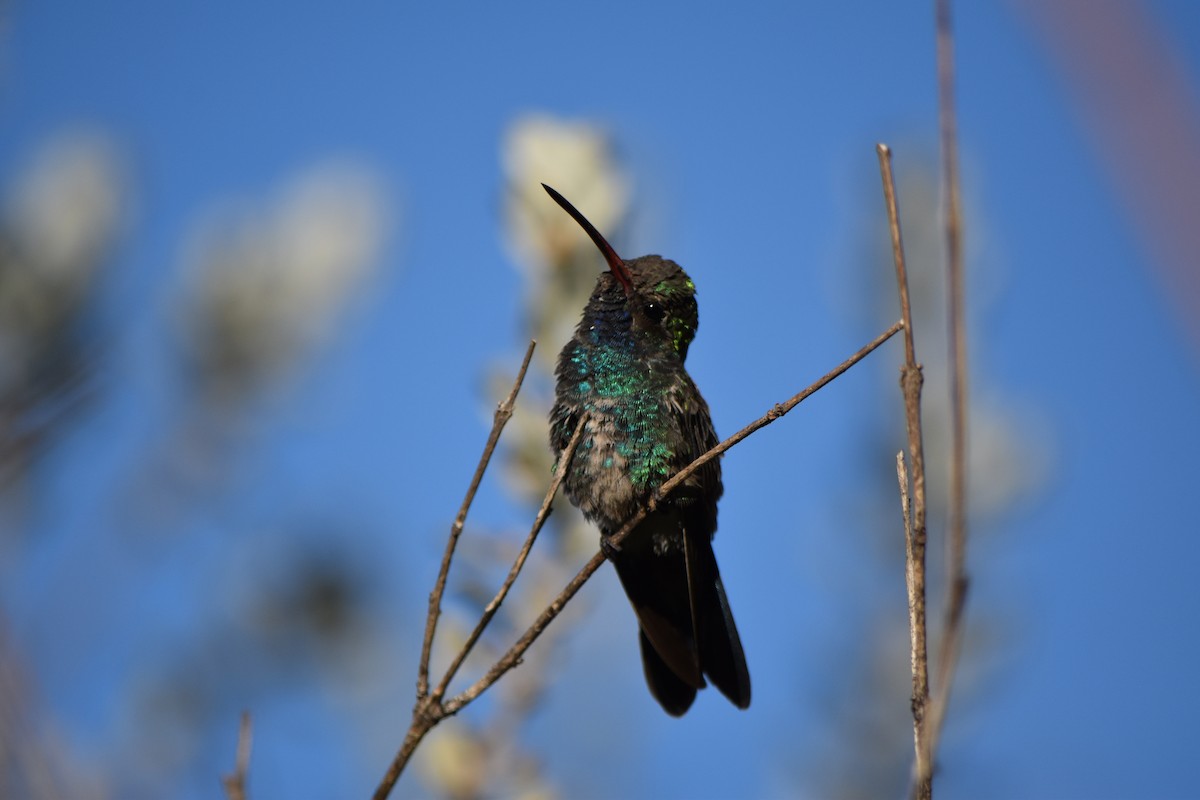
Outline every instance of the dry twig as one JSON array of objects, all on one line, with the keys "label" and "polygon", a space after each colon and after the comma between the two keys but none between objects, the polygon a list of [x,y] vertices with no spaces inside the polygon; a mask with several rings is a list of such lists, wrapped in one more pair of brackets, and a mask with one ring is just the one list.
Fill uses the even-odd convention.
[{"label": "dry twig", "polygon": [[907,275],[891,161],[890,148],[880,143],[877,148],[890,231],[902,317],[905,327],[905,361],[901,369],[900,384],[904,401],[909,454],[912,465],[912,488],[910,505],[909,480],[902,453],[897,455],[897,469],[904,517],[906,576],[910,630],[910,655],[912,678],[912,707],[917,782],[915,795],[923,800],[931,796],[931,752],[925,719],[929,702],[926,597],[926,546],[927,542],[925,476],[921,414],[922,368],[916,360]]},{"label": "dry twig", "polygon": [[236,752],[234,772],[221,778],[224,791],[228,800],[247,800],[246,783],[252,744],[252,720],[249,711],[244,711],[241,716]]}]

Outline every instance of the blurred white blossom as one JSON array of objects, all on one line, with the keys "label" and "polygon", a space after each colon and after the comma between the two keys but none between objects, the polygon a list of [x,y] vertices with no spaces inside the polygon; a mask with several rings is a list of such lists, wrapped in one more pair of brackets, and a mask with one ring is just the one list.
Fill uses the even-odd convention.
[{"label": "blurred white blossom", "polygon": [[8,187],[0,207],[0,487],[26,476],[28,466],[85,406],[93,386],[95,354],[103,347],[104,338],[97,326],[96,298],[101,268],[107,264],[123,210],[125,182],[115,147],[99,134],[81,132],[62,136],[43,147]]},{"label": "blurred white blossom", "polygon": [[524,268],[545,269],[562,268],[579,248],[595,249],[590,240],[580,236],[579,226],[554,203],[549,202],[541,183],[551,185],[581,209],[597,228],[608,235],[623,221],[628,209],[632,182],[614,159],[611,139],[599,128],[589,123],[562,120],[545,114],[532,114],[517,119],[509,128],[503,143],[502,163],[508,182],[508,194],[505,205],[505,231],[515,262]]},{"label": "blurred white blossom", "polygon": [[0,386],[7,392],[26,380],[46,351],[51,350],[48,340],[61,336],[77,318],[113,240],[121,212],[124,183],[116,152],[112,145],[99,135],[81,133],[64,136],[46,146],[37,154],[4,199],[0,248],[0,366]]},{"label": "blurred white blossom", "polygon": [[231,209],[201,226],[186,258],[192,284],[184,299],[183,321],[205,377],[219,381],[251,381],[289,367],[330,335],[347,301],[362,287],[377,262],[385,237],[388,214],[382,192],[369,172],[349,165],[337,164],[315,168],[286,189],[280,199],[265,210]]},{"label": "blurred white blossom", "polygon": [[448,724],[430,736],[426,745],[420,752],[420,768],[426,784],[442,797],[454,799],[459,798],[476,798],[482,796],[489,776],[487,768],[488,756],[486,743],[464,726]]},{"label": "blurred white blossom", "polygon": [[97,134],[80,133],[66,136],[46,146],[37,156],[6,202],[5,217],[12,230],[19,232],[23,254],[30,266],[46,277],[60,283],[82,283],[91,278],[97,262],[92,256],[109,244],[118,220],[123,182],[116,153],[110,142]]},{"label": "blurred white blossom", "polygon": [[[551,185],[569,199],[615,246],[630,209],[631,181],[608,134],[599,125],[538,113],[518,117],[509,127],[502,146],[501,159],[507,182],[504,207],[504,233],[514,259],[529,280],[525,298],[525,330],[539,342],[532,371],[523,391],[523,398],[536,401],[518,403],[508,429],[504,480],[516,495],[530,502],[539,502],[551,475],[552,457],[548,446],[546,420],[552,376],[559,349],[570,337],[605,262],[588,236],[543,190],[541,183]],[[555,514],[561,542],[577,553],[595,544],[595,532],[568,503]],[[512,380],[507,366],[492,375],[491,394],[502,397]]]}]

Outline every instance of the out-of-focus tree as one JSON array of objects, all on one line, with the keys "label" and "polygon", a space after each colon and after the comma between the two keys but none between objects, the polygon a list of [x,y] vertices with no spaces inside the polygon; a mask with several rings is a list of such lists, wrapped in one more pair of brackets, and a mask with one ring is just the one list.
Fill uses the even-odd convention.
[{"label": "out-of-focus tree", "polygon": [[[221,492],[234,488],[230,478],[268,417],[265,412],[288,399],[288,390],[331,342],[357,298],[372,282],[392,225],[386,194],[369,168],[332,161],[306,169],[266,203],[225,202],[199,220],[183,247],[182,276],[173,299],[175,336],[167,338],[178,398],[157,449],[142,458],[134,492],[126,496],[134,516],[168,532],[186,529],[190,513],[213,506]],[[352,512],[337,517],[299,497],[266,525],[237,519],[222,522],[218,534],[230,544],[216,595],[221,600],[196,619],[194,634],[179,653],[148,662],[132,690],[119,759],[128,784],[152,794],[197,764],[211,763],[212,731],[227,728],[243,707],[270,703],[272,695],[311,691],[314,682],[332,687],[371,683],[380,676],[387,660],[379,656],[383,570],[366,552],[370,538]]]},{"label": "out-of-focus tree", "polygon": [[[172,514],[151,516],[155,529],[178,533],[212,510],[214,496],[238,486],[229,480],[273,407],[289,402],[288,389],[344,326],[345,316],[380,264],[393,220],[383,189],[371,170],[342,161],[309,168],[268,203],[224,203],[197,223],[182,251],[182,274],[168,319],[139,313],[138,322],[152,327],[167,409],[167,430],[133,461],[133,491],[112,491],[94,522],[95,536],[69,546],[26,536],[30,547],[4,549],[1,567],[7,576],[48,559],[56,575],[86,576],[87,589],[57,594],[51,607],[26,609],[11,628],[0,608],[0,796],[25,798],[162,796],[194,772],[197,786],[214,779],[212,764],[228,762],[216,749],[242,707],[266,707],[283,695],[312,692],[314,683],[353,690],[379,685],[394,657],[380,655],[390,638],[379,631],[382,571],[365,549],[371,540],[357,514],[296,497],[265,521],[243,517],[236,503],[223,504],[220,520],[208,522],[221,557],[191,557],[208,549],[194,537],[168,536],[166,546],[119,535],[168,495]],[[66,433],[88,401],[127,402],[132,383],[95,379],[126,370],[106,293],[107,268],[120,269],[114,245],[127,220],[125,174],[109,139],[76,133],[53,141],[16,178],[0,207],[0,484],[5,499],[45,496],[33,459]],[[56,718],[55,699],[44,693],[38,659],[81,660],[81,672],[104,655],[82,651],[84,640],[140,649],[133,667],[115,680],[104,744],[79,748],[72,720]],[[188,610],[187,635],[165,646],[159,618],[132,599],[169,574],[177,585],[154,594],[163,605]],[[52,644],[35,655],[20,650],[28,631],[53,631]],[[37,513],[3,525],[6,535],[40,529]],[[89,623],[72,613],[84,602]],[[193,565],[180,574],[179,559]]]}]

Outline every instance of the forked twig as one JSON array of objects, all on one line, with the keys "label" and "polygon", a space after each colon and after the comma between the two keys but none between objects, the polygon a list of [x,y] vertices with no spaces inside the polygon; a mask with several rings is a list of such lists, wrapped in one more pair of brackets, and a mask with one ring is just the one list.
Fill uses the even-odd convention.
[{"label": "forked twig", "polygon": [[[556,477],[513,568],[498,594],[488,606],[475,629],[456,655],[447,671],[431,696],[429,692],[429,671],[433,641],[453,554],[464,526],[467,514],[493,454],[504,426],[512,415],[516,399],[528,369],[536,343],[531,340],[508,396],[497,407],[492,428],[464,499],[451,529],[430,602],[418,672],[417,694],[412,723],[398,752],[373,796],[378,799],[387,797],[407,762],[424,736],[447,714],[441,700],[449,683],[498,609],[523,565],[529,549],[549,514],[549,504],[561,480],[561,476]],[[576,434],[582,431],[582,419]]]},{"label": "forked twig", "polygon": [[[386,798],[422,739],[442,719],[454,713],[462,706],[452,707],[442,701],[449,684],[472,651],[482,634],[497,612],[520,573],[534,544],[552,509],[552,501],[570,468],[571,461],[588,419],[585,413],[579,420],[568,445],[565,455],[560,462],[529,533],[508,574],[497,593],[485,608],[476,626],[456,654],[447,670],[430,695],[418,696],[409,730],[402,744],[375,793],[374,798]],[[521,381],[520,375],[507,402],[510,406]],[[528,354],[521,375],[528,362]]]}]

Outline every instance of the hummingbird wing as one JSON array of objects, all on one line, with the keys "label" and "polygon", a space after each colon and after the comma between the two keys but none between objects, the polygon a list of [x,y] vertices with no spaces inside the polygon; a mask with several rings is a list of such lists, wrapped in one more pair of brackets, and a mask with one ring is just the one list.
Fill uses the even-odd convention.
[{"label": "hummingbird wing", "polygon": [[[739,708],[748,708],[750,701],[750,680],[743,650],[711,544],[717,525],[717,501],[723,492],[719,460],[713,459],[700,467],[678,492],[676,503],[681,513],[684,530],[683,542],[692,617],[702,672]],[[684,417],[684,430],[691,444],[691,459],[698,457],[719,444],[708,409],[698,391],[688,392],[695,404]]]},{"label": "hummingbird wing", "polygon": [[561,457],[562,452],[568,445],[579,420],[579,415],[577,410],[563,403],[555,403],[550,413],[550,443],[556,457]]}]

